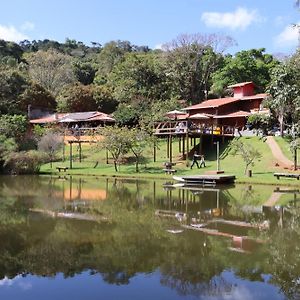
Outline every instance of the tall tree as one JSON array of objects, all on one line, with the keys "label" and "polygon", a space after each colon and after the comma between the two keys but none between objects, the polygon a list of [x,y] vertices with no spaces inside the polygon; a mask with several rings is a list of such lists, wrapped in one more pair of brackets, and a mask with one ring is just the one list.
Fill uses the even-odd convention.
[{"label": "tall tree", "polygon": [[187,100],[192,103],[196,103],[206,98],[209,87],[209,81],[213,72],[218,68],[221,58],[221,53],[234,43],[233,39],[229,37],[216,35],[209,35],[193,34],[191,35],[181,35],[171,42],[166,44],[163,46],[165,57],[166,74],[168,75],[168,79],[173,89],[173,96],[182,99]]},{"label": "tall tree", "polygon": [[97,105],[95,100],[93,96],[93,90],[91,86],[85,85],[78,83],[77,84],[69,86],[61,93],[58,99],[58,103],[57,107],[58,111],[63,112],[77,112],[92,111],[97,110]]},{"label": "tall tree", "polygon": [[270,80],[270,74],[272,70],[279,62],[271,55],[265,53],[265,48],[258,49],[244,50],[237,53],[234,56],[228,55],[223,59],[222,67],[215,71],[212,77],[213,84],[211,89],[213,94],[220,96],[226,95],[226,89],[228,85],[237,83],[242,82],[253,81],[260,92],[265,91],[266,87]]},{"label": "tall tree", "polygon": [[19,71],[14,68],[0,67],[0,113],[5,114],[10,113],[8,114],[20,113],[20,109],[21,97],[23,93],[28,85],[27,81],[24,75]]},{"label": "tall tree", "polygon": [[75,82],[75,77],[72,69],[71,62],[71,58],[68,56],[58,52],[52,49],[46,51],[39,51],[35,53],[31,53],[27,55],[26,59],[29,65],[29,75],[32,80],[36,82],[42,86],[51,93],[55,97],[60,93],[65,86],[71,83]]},{"label": "tall tree", "polygon": [[271,81],[268,90],[270,97],[267,104],[276,116],[278,120],[280,127],[280,132],[282,136],[283,134],[285,124],[290,123],[297,123],[299,120],[300,94],[299,90],[300,76],[300,69],[295,69],[293,64],[283,63],[278,67],[274,69],[271,75]]}]

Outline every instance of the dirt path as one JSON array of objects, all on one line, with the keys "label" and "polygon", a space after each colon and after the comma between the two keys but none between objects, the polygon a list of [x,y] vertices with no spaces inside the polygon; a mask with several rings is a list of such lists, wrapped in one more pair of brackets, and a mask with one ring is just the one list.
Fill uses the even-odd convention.
[{"label": "dirt path", "polygon": [[270,207],[275,205],[279,200],[282,194],[280,193],[273,192],[270,197],[263,205],[266,206]]},{"label": "dirt path", "polygon": [[270,148],[273,155],[276,161],[277,164],[278,162],[278,165],[284,168],[290,168],[293,166],[293,162],[286,157],[281,150],[279,146],[275,140],[273,136],[268,136],[266,142]]}]

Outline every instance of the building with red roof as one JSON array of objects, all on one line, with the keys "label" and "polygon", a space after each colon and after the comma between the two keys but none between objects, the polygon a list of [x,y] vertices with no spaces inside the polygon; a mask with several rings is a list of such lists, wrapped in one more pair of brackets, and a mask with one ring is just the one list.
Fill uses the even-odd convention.
[{"label": "building with red roof", "polygon": [[[190,106],[183,109],[188,115],[188,119],[192,119],[196,124],[199,123],[209,123],[215,126],[222,127],[232,127],[242,129],[246,125],[247,119],[252,113],[266,113],[269,111],[262,108],[262,101],[269,95],[265,93],[255,94],[254,89],[255,86],[253,82],[245,82],[227,86],[233,89],[233,96],[224,98],[210,99],[195,105]],[[197,121],[196,114],[202,114],[211,115],[210,119],[203,120],[203,117]]]},{"label": "building with red roof", "polygon": [[[184,122],[185,131],[179,131],[184,133],[188,132],[191,133],[196,131],[200,134],[209,134],[232,135],[236,130],[242,130],[245,126],[247,122],[247,118],[252,114],[263,113],[269,113],[269,110],[262,108],[262,101],[269,95],[265,93],[255,94],[255,86],[253,82],[243,82],[228,86],[233,90],[233,96],[229,97],[206,100],[200,103],[185,108],[180,111],[176,111],[175,118],[173,111],[165,114],[165,116],[173,121],[161,122],[156,126],[155,134],[159,135],[163,135],[167,133],[171,134],[175,131],[178,124],[182,126],[182,122]],[[172,125],[170,122],[176,122]]]}]

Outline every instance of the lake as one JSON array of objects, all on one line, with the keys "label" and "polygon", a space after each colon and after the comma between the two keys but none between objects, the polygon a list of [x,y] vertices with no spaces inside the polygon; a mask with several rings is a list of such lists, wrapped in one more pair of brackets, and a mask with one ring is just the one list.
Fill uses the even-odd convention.
[{"label": "lake", "polygon": [[300,299],[300,211],[299,207],[300,191],[294,187],[283,187],[256,185],[241,185],[218,187],[187,187],[172,181],[162,181],[92,177],[73,177],[25,176],[19,177],[1,176],[0,184],[0,299],[56,299],[96,299],[203,299],[207,300],[224,299],[229,300],[246,299]]}]

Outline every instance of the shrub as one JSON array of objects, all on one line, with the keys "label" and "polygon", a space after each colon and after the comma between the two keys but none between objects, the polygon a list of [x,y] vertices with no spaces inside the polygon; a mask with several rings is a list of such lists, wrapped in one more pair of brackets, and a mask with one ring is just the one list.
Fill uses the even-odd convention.
[{"label": "shrub", "polygon": [[4,166],[6,171],[12,174],[35,174],[39,172],[40,168],[41,165],[46,161],[46,157],[43,153],[36,151],[30,151],[26,152],[22,151],[23,152],[14,152],[9,155],[6,159]]}]

